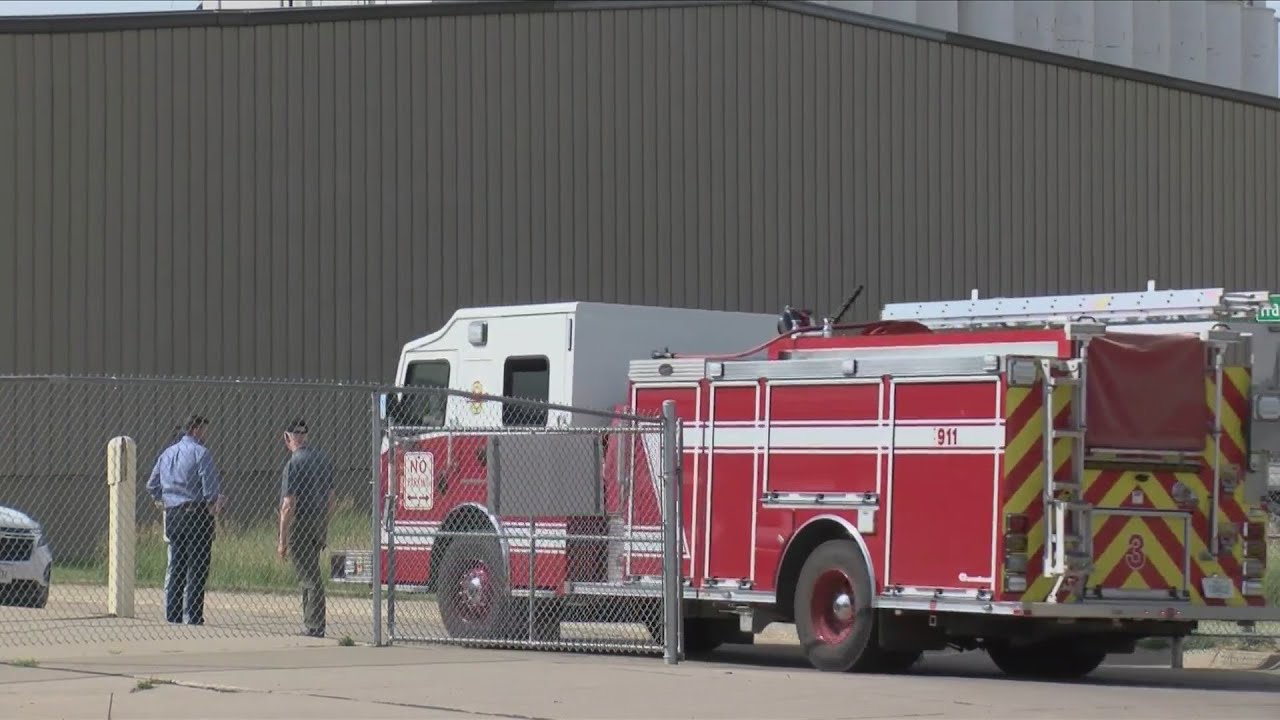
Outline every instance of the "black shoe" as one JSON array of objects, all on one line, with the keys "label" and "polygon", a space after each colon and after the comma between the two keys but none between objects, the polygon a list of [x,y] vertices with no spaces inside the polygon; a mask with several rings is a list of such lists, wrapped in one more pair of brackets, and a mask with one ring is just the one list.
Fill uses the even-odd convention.
[{"label": "black shoe", "polygon": [[300,634],[303,636],[317,638],[324,638],[325,634],[324,630],[320,630],[306,629]]}]

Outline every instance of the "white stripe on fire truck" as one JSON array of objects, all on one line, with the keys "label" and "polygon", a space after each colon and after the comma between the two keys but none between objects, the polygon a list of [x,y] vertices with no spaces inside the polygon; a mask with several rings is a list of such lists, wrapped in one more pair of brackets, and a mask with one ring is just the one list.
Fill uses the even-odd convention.
[{"label": "white stripe on fire truck", "polygon": [[[525,552],[533,545],[535,553],[564,554],[569,537],[565,523],[537,523],[536,543],[530,542],[530,525],[526,523],[504,523],[502,534],[510,550]],[[624,553],[628,548],[633,555],[643,557],[662,556],[662,530],[658,526],[632,527],[631,532],[617,535],[613,541],[619,544]],[[396,544],[405,548],[424,549],[432,547],[436,538],[441,534],[441,523],[437,521],[399,523],[396,528]]]},{"label": "white stripe on fire truck", "polygon": [[983,450],[990,452],[1004,448],[1005,432],[1003,422],[987,420],[982,424],[933,420],[928,424],[866,425],[862,426],[848,425],[814,424],[806,426],[774,424],[767,428],[762,426],[747,427],[716,423],[712,426],[686,427],[683,433],[684,451],[707,451],[762,450],[767,447],[769,452],[806,451],[877,451],[892,448],[899,452],[923,451],[947,453],[959,450]]},{"label": "white stripe on fire truck", "polygon": [[[949,426],[1002,424],[1004,419],[992,417],[982,418],[931,419],[897,419],[894,424],[887,419],[825,420],[786,420],[774,419],[767,422],[760,420],[717,420],[713,423],[717,428],[728,427],[763,428],[767,425],[774,427],[877,427],[893,424],[899,426],[933,426],[941,424]],[[705,421],[688,421],[683,423],[685,428],[706,428],[712,424]]]}]

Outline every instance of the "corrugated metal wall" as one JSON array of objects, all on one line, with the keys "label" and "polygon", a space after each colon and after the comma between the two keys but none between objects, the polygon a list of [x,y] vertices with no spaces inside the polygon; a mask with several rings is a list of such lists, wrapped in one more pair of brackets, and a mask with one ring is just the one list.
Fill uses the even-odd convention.
[{"label": "corrugated metal wall", "polygon": [[387,380],[400,343],[434,329],[457,305],[579,299],[774,311],[787,302],[833,309],[859,281],[869,285],[863,317],[884,301],[964,296],[972,286],[988,294],[1138,289],[1143,283],[1280,287],[1280,111],[756,5],[334,21],[199,28],[0,35],[0,371],[74,371]]}]

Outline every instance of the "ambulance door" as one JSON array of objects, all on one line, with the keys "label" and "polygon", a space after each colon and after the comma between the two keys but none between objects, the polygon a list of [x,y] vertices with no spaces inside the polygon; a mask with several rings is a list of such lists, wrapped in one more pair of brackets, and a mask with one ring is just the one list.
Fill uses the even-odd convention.
[{"label": "ambulance door", "polygon": [[398,384],[406,388],[424,388],[425,392],[406,391],[390,398],[387,421],[395,428],[394,523],[397,545],[405,551],[398,559],[396,576],[406,582],[418,582],[426,578],[426,554],[416,551],[425,550],[449,508],[464,500],[459,495],[455,449],[450,436],[444,429],[452,406],[458,401],[445,393],[428,390],[449,388],[456,374],[457,353],[449,349],[414,353],[406,358],[403,373]]}]

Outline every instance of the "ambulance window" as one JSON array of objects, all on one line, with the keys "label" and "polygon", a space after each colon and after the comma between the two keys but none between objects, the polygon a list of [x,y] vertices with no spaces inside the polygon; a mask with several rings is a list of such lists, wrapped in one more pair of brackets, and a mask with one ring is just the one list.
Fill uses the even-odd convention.
[{"label": "ambulance window", "polygon": [[[444,425],[448,398],[445,394],[424,393],[418,395],[406,394],[392,413],[396,421],[403,424],[436,427]],[[450,364],[445,359],[411,362],[407,369],[405,386],[441,388],[448,388],[450,379]]]},{"label": "ambulance window", "polygon": [[[549,401],[549,364],[546,357],[511,357],[506,360],[504,367],[504,383],[503,396],[508,397],[545,402]],[[503,425],[508,426],[545,426],[547,422],[547,409],[523,404],[503,403]]]}]

